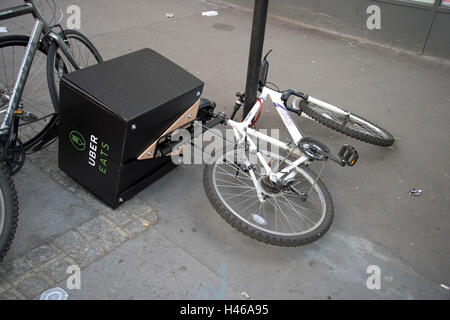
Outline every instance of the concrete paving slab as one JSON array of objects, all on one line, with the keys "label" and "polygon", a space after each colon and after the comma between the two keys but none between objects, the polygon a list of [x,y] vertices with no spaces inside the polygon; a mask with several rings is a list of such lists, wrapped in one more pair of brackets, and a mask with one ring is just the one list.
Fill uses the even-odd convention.
[{"label": "concrete paving slab", "polygon": [[[124,244],[102,259],[92,264],[81,272],[82,285],[81,290],[68,290],[70,300],[84,299],[215,299],[242,299],[240,292],[231,286],[228,281],[228,272],[226,267],[219,273],[214,272],[200,261],[156,231],[150,229]],[[65,287],[65,282],[59,284],[60,287]]]},{"label": "concrete paving slab", "polygon": [[[39,299],[41,294],[48,289],[53,287],[58,282],[67,281],[66,286],[73,289],[68,283],[72,274],[85,268],[104,257],[125,242],[135,237],[140,233],[146,231],[151,225],[150,221],[158,221],[154,217],[148,221],[130,211],[122,210],[132,222],[140,224],[141,228],[134,226],[122,229],[122,221],[113,222],[107,218],[110,211],[104,210],[77,228],[72,229],[54,239],[50,238],[45,240],[45,244],[31,250],[23,255],[3,262],[0,266],[0,299]],[[141,215],[150,216],[156,215],[156,211],[148,205],[147,212],[140,211]],[[129,203],[130,207],[135,208],[142,204],[142,200],[137,201],[132,198]]]},{"label": "concrete paving slab", "polygon": [[8,254],[8,259],[12,259],[22,254],[28,250],[35,248],[49,239],[57,236],[77,226],[93,217],[95,210],[82,201],[74,197],[72,193],[66,190],[58,184],[53,181],[49,176],[42,172],[29,161],[15,178],[16,188],[18,190],[20,214],[19,217],[19,223],[14,242]]}]

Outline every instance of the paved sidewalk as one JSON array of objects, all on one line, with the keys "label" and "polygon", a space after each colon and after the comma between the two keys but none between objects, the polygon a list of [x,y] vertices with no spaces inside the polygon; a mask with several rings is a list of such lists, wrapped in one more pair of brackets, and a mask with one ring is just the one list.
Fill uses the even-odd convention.
[{"label": "paved sidewalk", "polygon": [[[74,265],[83,269],[110,253],[124,242],[136,236],[158,222],[160,218],[159,213],[146,202],[136,197],[117,210],[112,210],[104,205],[69,177],[57,168],[56,149],[54,144],[47,149],[31,156],[23,172],[33,171],[34,177],[42,175],[44,181],[34,180],[41,184],[45,184],[44,188],[24,193],[28,198],[20,202],[26,205],[20,208],[20,223],[13,247],[9,253],[8,260],[0,265],[0,298],[24,298],[31,299],[39,297],[43,291],[54,286],[59,282],[68,278],[67,268]],[[19,180],[18,190],[22,191],[20,181],[21,173]],[[32,204],[29,209],[26,204]],[[33,217],[28,214],[39,215]],[[49,178],[42,174],[47,173]],[[42,212],[45,207],[48,211]]]},{"label": "paved sidewalk", "polygon": [[[450,299],[450,292],[440,285],[450,285],[450,219],[448,214],[450,182],[448,137],[450,116],[449,67],[435,62],[317,33],[271,19],[268,23],[265,47],[275,49],[270,58],[269,79],[283,88],[295,88],[332,103],[345,106],[390,130],[399,139],[393,150],[367,145],[335,133],[306,119],[297,119],[304,132],[325,142],[335,153],[344,142],[354,145],[361,156],[356,168],[326,167],[323,178],[333,198],[335,209],[335,221],[326,236],[312,245],[296,248],[279,248],[257,242],[236,231],[218,216],[207,200],[202,187],[202,166],[179,166],[119,209],[113,212],[60,171],[56,164],[57,144],[28,158],[23,170],[14,178],[20,199],[20,222],[16,238],[5,262],[0,265],[0,298],[35,299],[47,288],[59,286],[69,292],[69,299],[182,299],[243,298],[244,291],[253,299],[414,299]],[[106,60],[145,47],[150,47],[171,59],[205,81],[204,96],[216,100],[219,110],[230,114],[234,103],[234,92],[244,89],[252,15],[219,2],[205,1],[119,0],[77,1],[63,0],[60,5],[79,4],[82,11],[82,30],[95,44]],[[81,265],[82,290],[68,290],[65,281],[69,275],[64,270],[71,264]],[[372,264],[381,268],[381,290],[370,290],[366,287],[367,269]],[[274,128],[281,125],[275,114],[267,105],[257,128]],[[5,23],[13,33],[28,30],[31,21],[21,19]],[[419,198],[409,197],[408,192],[412,187],[425,190]],[[201,17],[201,11],[219,10],[218,17]],[[165,18],[167,12],[174,12],[175,18]],[[6,0],[5,6],[21,2]]]}]

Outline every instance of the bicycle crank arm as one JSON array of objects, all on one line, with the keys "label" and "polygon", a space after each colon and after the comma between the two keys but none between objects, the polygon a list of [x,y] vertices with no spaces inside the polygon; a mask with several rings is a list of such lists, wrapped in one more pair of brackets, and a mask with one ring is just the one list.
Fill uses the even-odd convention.
[{"label": "bicycle crank arm", "polygon": [[345,144],[341,147],[341,148],[338,154],[339,158],[339,159],[335,157],[330,154],[327,155],[323,153],[324,156],[343,167],[348,166],[352,167],[356,164],[359,158],[358,154],[356,150],[353,146]]},{"label": "bicycle crank arm", "polygon": [[322,150],[318,152],[322,154],[325,156],[329,159],[343,167],[348,166],[352,167],[356,164],[359,158],[358,154],[355,148],[350,145],[344,144],[341,148],[338,154],[339,158],[339,159],[335,157],[330,154],[325,154]]}]

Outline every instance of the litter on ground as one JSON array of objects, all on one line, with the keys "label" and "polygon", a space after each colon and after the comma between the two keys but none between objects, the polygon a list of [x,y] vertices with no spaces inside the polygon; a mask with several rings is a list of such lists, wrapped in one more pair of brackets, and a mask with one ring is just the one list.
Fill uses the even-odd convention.
[{"label": "litter on ground", "polygon": [[209,17],[214,16],[218,16],[218,12],[216,11],[204,11],[206,12],[202,12],[202,16],[205,16]]}]

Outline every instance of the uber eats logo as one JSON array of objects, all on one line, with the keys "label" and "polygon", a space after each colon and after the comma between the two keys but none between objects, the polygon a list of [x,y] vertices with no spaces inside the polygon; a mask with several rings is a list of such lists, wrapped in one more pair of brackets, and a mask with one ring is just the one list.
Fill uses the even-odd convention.
[{"label": "uber eats logo", "polygon": [[70,132],[70,140],[73,147],[79,151],[82,151],[86,149],[86,143],[84,138],[82,134],[77,131],[74,130]]},{"label": "uber eats logo", "polygon": [[83,151],[87,149],[87,146],[89,144],[88,155],[88,162],[90,166],[95,167],[102,173],[105,174],[107,173],[108,163],[110,151],[110,145],[104,142],[99,141],[98,137],[92,134],[90,136],[89,143],[86,143],[86,140],[82,134],[76,130],[72,130],[69,135],[70,142],[75,149],[79,151]]}]

